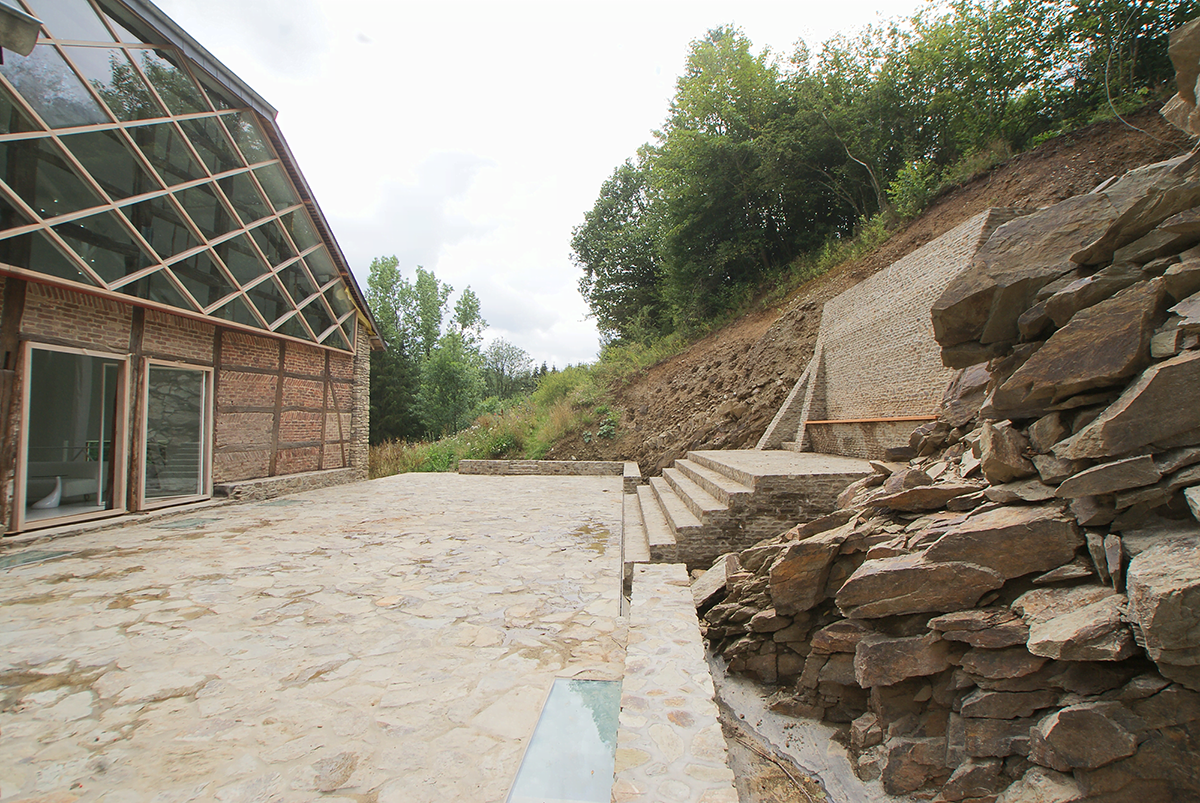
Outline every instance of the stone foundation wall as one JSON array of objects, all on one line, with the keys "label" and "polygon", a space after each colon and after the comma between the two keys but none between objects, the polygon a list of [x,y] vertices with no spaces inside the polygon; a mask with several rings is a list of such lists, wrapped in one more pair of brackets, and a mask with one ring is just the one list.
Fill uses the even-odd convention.
[{"label": "stone foundation wall", "polygon": [[825,454],[843,455],[865,459],[881,459],[887,450],[906,445],[914,426],[914,422],[861,422],[811,425],[805,426],[805,450]]}]

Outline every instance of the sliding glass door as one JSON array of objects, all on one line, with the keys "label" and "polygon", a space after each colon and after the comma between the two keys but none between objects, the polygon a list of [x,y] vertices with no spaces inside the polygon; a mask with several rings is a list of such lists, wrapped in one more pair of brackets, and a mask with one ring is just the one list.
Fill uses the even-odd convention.
[{"label": "sliding glass door", "polygon": [[210,495],[209,448],[211,370],[148,362],[146,376],[146,419],[143,476],[143,508],[179,502]]},{"label": "sliding glass door", "polygon": [[18,513],[27,525],[60,520],[73,520],[124,510],[126,387],[126,361],[123,357],[29,345],[26,354],[26,376],[21,468],[18,486]]}]

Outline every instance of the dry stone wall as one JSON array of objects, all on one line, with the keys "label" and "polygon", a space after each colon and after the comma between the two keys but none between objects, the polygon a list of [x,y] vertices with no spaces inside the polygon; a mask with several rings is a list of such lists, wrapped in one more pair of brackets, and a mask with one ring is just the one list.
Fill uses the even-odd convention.
[{"label": "dry stone wall", "polygon": [[959,368],[942,399],[938,419],[912,432],[907,462],[874,462],[874,474],[845,488],[834,513],[718,561],[695,587],[708,639],[734,670],[779,686],[772,703],[777,711],[835,722],[862,778],[879,779],[887,792],[946,801],[1094,801],[1151,803],[1200,799],[1200,463],[1200,152],[1133,171],[1092,194],[1068,200],[1000,227],[934,303],[931,316],[944,362]]}]

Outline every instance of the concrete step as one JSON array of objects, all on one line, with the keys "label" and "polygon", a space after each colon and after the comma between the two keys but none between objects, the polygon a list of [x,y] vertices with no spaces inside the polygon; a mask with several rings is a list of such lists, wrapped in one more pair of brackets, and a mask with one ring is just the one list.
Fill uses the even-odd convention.
[{"label": "concrete step", "polygon": [[729,507],[687,476],[677,468],[668,468],[663,470],[662,475],[677,495],[694,515],[703,523],[711,523],[714,518],[729,512]]},{"label": "concrete step", "polygon": [[650,485],[637,486],[637,495],[639,502],[639,510],[646,533],[648,547],[652,561],[673,561],[676,553],[676,539],[674,531],[667,520]]},{"label": "concrete step", "polygon": [[703,532],[704,526],[699,518],[695,516],[666,480],[662,477],[655,477],[650,479],[650,485],[668,524],[674,531],[677,542],[686,540],[690,534]]},{"label": "concrete step", "polygon": [[675,460],[674,466],[685,475],[718,500],[730,507],[734,507],[744,502],[752,493],[752,489],[721,473],[687,459]]}]

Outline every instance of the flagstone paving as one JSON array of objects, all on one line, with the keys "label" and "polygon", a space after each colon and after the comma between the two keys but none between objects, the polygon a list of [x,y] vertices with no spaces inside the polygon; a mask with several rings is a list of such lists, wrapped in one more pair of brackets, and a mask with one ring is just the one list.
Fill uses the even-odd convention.
[{"label": "flagstone paving", "polygon": [[[502,801],[554,677],[620,678],[627,632],[619,615],[621,477],[501,477],[442,475],[404,475],[64,538],[4,543],[0,556],[16,558],[0,574],[0,801],[182,801]],[[22,553],[49,552],[42,562],[19,563]]]}]

